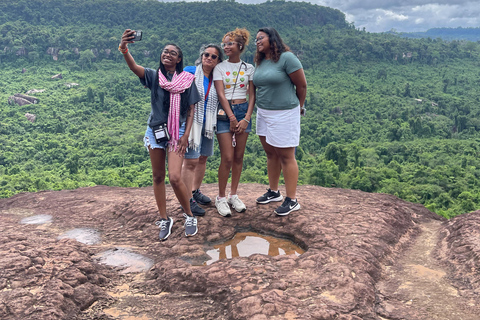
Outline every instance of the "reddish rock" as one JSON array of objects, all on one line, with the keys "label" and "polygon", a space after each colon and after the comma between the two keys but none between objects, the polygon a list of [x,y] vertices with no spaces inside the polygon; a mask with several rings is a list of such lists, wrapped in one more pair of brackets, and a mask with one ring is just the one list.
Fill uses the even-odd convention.
[{"label": "reddish rock", "polygon": [[[386,318],[393,319],[436,319],[405,305],[399,298],[399,293],[381,286],[386,266],[392,266],[410,247],[427,223],[443,220],[422,206],[404,201],[390,195],[365,193],[360,191],[306,186],[299,186],[297,196],[303,208],[285,217],[276,217],[272,211],[280,204],[257,205],[254,200],[266,191],[263,184],[240,185],[239,194],[247,206],[246,213],[234,213],[231,218],[220,217],[213,204],[205,207],[207,214],[198,219],[199,232],[195,237],[185,238],[182,212],[170,186],[167,186],[167,211],[174,221],[171,237],[165,242],[158,242],[158,230],[154,223],[159,217],[151,188],[117,188],[100,186],[81,189],[20,194],[8,199],[0,199],[0,255],[5,258],[0,259],[0,319],[118,319],[130,317],[157,319],[191,319],[194,313],[198,319],[325,319],[361,320]],[[445,235],[439,261],[452,264],[456,270],[451,276],[456,280],[466,275],[470,281],[465,289],[476,286],[478,265],[475,235],[478,231],[477,215],[472,214],[445,223]],[[292,240],[306,250],[305,254],[270,256],[257,254],[247,257],[220,260],[209,265],[202,265],[208,250],[229,239],[244,229]],[[118,270],[101,265],[92,257],[120,245],[154,260],[155,265],[141,276],[123,274]],[[102,244],[88,246],[69,239],[57,240],[58,235],[74,228],[91,228],[101,232]],[[29,215],[46,214],[53,216],[51,224],[41,226],[19,224],[27,211]],[[202,192],[213,198],[217,192],[217,185],[203,185]]]}]

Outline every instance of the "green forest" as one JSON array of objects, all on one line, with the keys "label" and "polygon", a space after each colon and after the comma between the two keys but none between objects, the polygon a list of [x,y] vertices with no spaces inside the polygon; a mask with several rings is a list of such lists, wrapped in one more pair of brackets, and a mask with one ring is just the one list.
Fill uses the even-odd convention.
[{"label": "green forest", "polygon": [[[347,22],[343,13],[334,9],[302,2],[269,1],[261,4],[250,5],[227,1],[165,3],[152,0],[21,0],[12,3],[0,2],[0,197],[9,197],[17,193],[67,189],[97,185],[140,187],[152,185],[150,160],[142,142],[150,109],[149,93],[129,69],[117,49],[122,32],[127,28],[143,30],[143,40],[128,47],[139,65],[154,68],[158,67],[159,54],[164,45],[173,41],[183,49],[185,65],[193,65],[202,44],[221,41],[224,33],[237,27],[245,27],[251,32],[253,39],[259,27],[274,26],[303,64],[308,80],[307,114],[302,120],[301,141],[297,151],[300,173],[299,183],[393,194],[408,201],[420,203],[438,214],[448,218],[480,208],[480,96],[477,89],[480,83],[480,44],[464,40],[410,39],[387,33],[368,33]],[[267,183],[266,158],[257,135],[251,134],[248,140],[241,183]],[[216,183],[220,156],[216,145],[215,154],[208,161],[205,183]],[[32,104],[14,103],[14,94],[26,94],[38,99]],[[242,58],[252,64],[255,47],[251,42]]]},{"label": "green forest", "polygon": [[424,32],[403,32],[397,33],[394,29],[388,32],[394,33],[402,37],[415,38],[440,38],[444,40],[459,40],[480,41],[480,28],[471,28],[473,27],[466,28],[459,27],[455,28],[435,28],[429,29]]}]

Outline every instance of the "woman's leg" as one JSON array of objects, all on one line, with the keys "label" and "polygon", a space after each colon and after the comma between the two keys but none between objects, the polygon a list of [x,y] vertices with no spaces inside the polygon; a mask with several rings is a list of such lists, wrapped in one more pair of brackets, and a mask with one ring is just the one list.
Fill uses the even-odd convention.
[{"label": "woman's leg", "polygon": [[296,199],[296,191],[298,180],[298,176],[299,172],[297,162],[295,158],[295,147],[285,148],[280,148],[274,147],[275,152],[281,165],[285,182],[286,192],[286,196],[292,199]]},{"label": "woman's leg", "polygon": [[234,148],[232,145],[232,133],[222,133],[217,135],[217,139],[219,143],[219,147],[221,155],[221,160],[220,165],[218,171],[219,197],[225,197],[226,187],[232,166],[233,162],[234,154]]},{"label": "woman's leg", "polygon": [[269,186],[271,190],[277,191],[278,189],[279,181],[282,167],[281,166],[281,162],[277,155],[277,153],[274,146],[269,145],[266,141],[266,136],[259,136],[262,145],[266,153],[267,159],[267,171],[269,182]]},{"label": "woman's leg", "polygon": [[204,156],[200,156],[198,160],[198,164],[196,165],[195,172],[193,180],[193,186],[192,191],[199,189],[205,175],[206,169],[206,165],[208,157]]},{"label": "woman's leg", "polygon": [[181,174],[183,161],[183,157],[182,157],[173,151],[168,151],[168,164],[169,180],[172,187],[176,196],[179,201],[185,212],[188,216],[192,216],[190,205],[191,191],[188,190],[185,184],[182,180]]},{"label": "woman's leg", "polygon": [[247,141],[249,133],[245,132],[240,134],[236,134],[236,146],[234,149],[234,154],[232,168],[232,173],[231,194],[237,194],[237,190],[239,183],[243,166],[243,160]]},{"label": "woman's leg", "polygon": [[195,185],[196,172],[199,161],[198,157],[197,159],[186,159],[182,160],[184,161],[181,173],[182,179],[188,190],[194,191],[197,188],[191,188],[196,186]]},{"label": "woman's leg", "polygon": [[153,149],[149,148],[149,151],[152,168],[153,184],[154,194],[157,205],[160,215],[162,219],[167,219],[166,206],[165,176],[166,174],[165,166],[166,154],[166,150],[157,148]]}]

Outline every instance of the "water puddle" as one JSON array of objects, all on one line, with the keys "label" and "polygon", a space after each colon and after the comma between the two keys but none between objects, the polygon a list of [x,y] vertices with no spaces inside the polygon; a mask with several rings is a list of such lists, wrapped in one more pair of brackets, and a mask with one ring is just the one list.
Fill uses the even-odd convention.
[{"label": "water puddle", "polygon": [[29,217],[24,218],[19,222],[22,224],[42,224],[51,223],[52,221],[52,217],[51,215],[41,214],[42,215],[37,215]]},{"label": "water puddle", "polygon": [[94,257],[99,260],[100,263],[115,267],[122,269],[121,273],[129,273],[144,272],[149,270],[153,265],[153,260],[139,254],[133,252],[125,248],[116,248],[100,253]]},{"label": "water puddle", "polygon": [[76,241],[89,245],[97,244],[101,242],[101,237],[99,232],[94,229],[88,228],[77,228],[68,231],[58,237],[57,239],[63,239],[65,238],[78,240]]},{"label": "water puddle", "polygon": [[228,259],[238,257],[247,257],[254,254],[262,254],[271,256],[286,255],[294,254],[298,256],[304,253],[305,251],[293,242],[289,240],[266,235],[259,234],[254,232],[242,232],[235,235],[233,239],[229,240],[224,243],[218,245],[214,245],[214,249],[206,251],[206,253],[211,259],[203,263],[205,265],[209,265],[221,259]]}]

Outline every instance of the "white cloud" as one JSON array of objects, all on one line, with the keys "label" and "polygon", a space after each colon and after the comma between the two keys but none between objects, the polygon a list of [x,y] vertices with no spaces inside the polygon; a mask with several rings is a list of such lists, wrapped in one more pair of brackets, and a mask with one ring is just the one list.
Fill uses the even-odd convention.
[{"label": "white cloud", "polygon": [[440,27],[480,27],[480,0],[468,1],[470,0],[440,0],[436,1],[428,0],[407,0],[403,1],[395,0],[373,0],[369,1],[361,0],[311,0],[310,2],[320,5],[326,6],[338,9],[345,13],[347,21],[353,22],[357,28],[361,28],[365,27],[367,31],[374,32],[380,32],[387,31],[393,28],[400,32],[425,31],[431,28]]},{"label": "white cloud", "polygon": [[[344,13],[348,22],[353,22],[357,28],[364,28],[370,32],[382,32],[394,29],[400,32],[425,31],[431,28],[440,27],[480,27],[480,0],[392,0],[287,0],[290,1],[307,1],[315,4],[338,9]],[[253,4],[264,2],[267,0],[235,0],[241,3]],[[164,1],[178,1],[176,0],[161,0]],[[200,1],[198,0],[185,0],[188,1]]]}]

